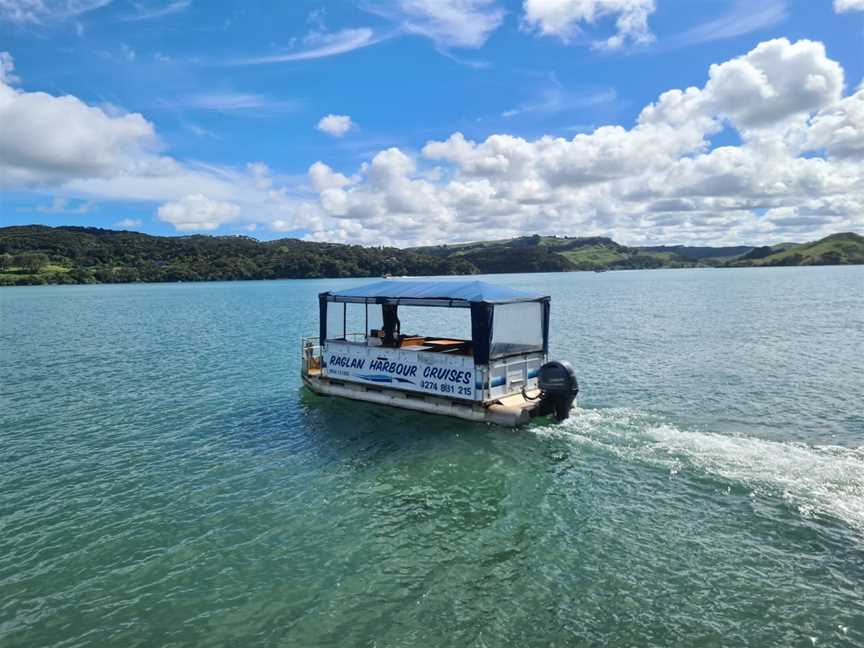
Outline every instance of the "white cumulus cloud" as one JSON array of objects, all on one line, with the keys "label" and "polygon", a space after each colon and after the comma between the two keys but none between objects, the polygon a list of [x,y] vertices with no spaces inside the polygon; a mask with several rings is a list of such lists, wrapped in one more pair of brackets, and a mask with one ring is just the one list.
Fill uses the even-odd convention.
[{"label": "white cumulus cloud", "polygon": [[593,25],[602,19],[614,17],[617,30],[615,34],[603,40],[594,41],[594,46],[610,49],[616,49],[628,43],[641,44],[651,43],[654,39],[648,25],[648,18],[656,9],[654,0],[523,0],[523,20],[528,27],[535,29],[542,35],[554,36],[568,42],[580,36],[585,25]]},{"label": "white cumulus cloud", "polygon": [[[844,72],[820,43],[780,39],[760,44],[745,55],[710,67],[704,86],[667,91],[643,110],[632,128],[612,124],[569,138],[547,136],[531,139],[500,133],[475,142],[456,132],[445,140],[427,142],[418,158],[394,147],[380,152],[350,177],[319,161],[309,169],[310,180],[319,194],[320,229],[310,226],[312,238],[397,243],[463,241],[530,233],[608,235],[627,243],[685,242],[718,244],[811,238],[842,230],[864,231],[861,92],[843,98]],[[712,146],[712,138],[726,128],[735,129],[741,141],[739,145]]]},{"label": "white cumulus cloud", "polygon": [[313,164],[310,168],[308,173],[311,181],[315,189],[320,192],[329,189],[340,188],[350,183],[349,179],[343,175],[335,172],[325,164],[319,161]]},{"label": "white cumulus cloud", "polygon": [[374,244],[414,244],[496,238],[530,233],[610,236],[624,243],[748,243],[811,239],[840,230],[864,231],[864,87],[844,96],[844,71],[819,42],[779,39],[762,43],[738,57],[711,65],[700,85],[664,91],[630,124],[610,124],[571,136],[521,137],[504,131],[473,139],[459,133],[426,143],[418,154],[396,148],[383,149],[357,168],[336,169],[322,160],[310,166],[307,179],[292,179],[258,161],[236,168],[173,159],[161,151],[155,128],[143,115],[90,106],[75,97],[27,91],[11,86],[12,58],[0,56],[0,177],[5,188],[45,191],[61,199],[140,202],[158,205],[157,217],[180,231],[239,230],[256,224],[262,230],[305,233],[313,239]]},{"label": "white cumulus cloud", "polygon": [[827,57],[823,43],[804,40],[792,44],[787,39],[776,39],[759,45],[745,56],[711,67],[709,73],[710,79],[705,88],[706,107],[714,113],[727,116],[739,127],[746,128],[779,122],[791,116],[809,113],[839,100],[842,92],[844,77],[841,65]]},{"label": "white cumulus cloud", "polygon": [[864,11],[864,0],[834,0],[834,10],[838,13],[842,13],[852,11]]},{"label": "white cumulus cloud", "polygon": [[159,220],[170,223],[179,231],[189,231],[214,230],[223,224],[235,221],[240,214],[240,206],[231,203],[212,200],[201,194],[186,195],[178,201],[164,204],[158,208],[157,213]]},{"label": "white cumulus cloud", "polygon": [[318,130],[334,137],[342,137],[355,126],[350,116],[344,115],[328,114],[320,119],[316,126]]},{"label": "white cumulus cloud", "polygon": [[[164,203],[166,219],[180,229],[212,229],[211,224],[251,218],[293,223],[299,209],[295,191],[288,187],[274,188],[268,167],[260,162],[238,169],[177,160],[160,152],[161,146],[154,125],[141,114],[130,114],[111,106],[92,107],[74,96],[55,96],[42,92],[28,92],[12,86],[13,58],[4,52],[0,58],[0,187],[25,191],[50,189],[59,202],[74,197],[89,205],[95,200],[153,203]],[[211,215],[203,218],[182,214],[206,214],[209,210]],[[204,204],[196,196],[207,196]]]},{"label": "white cumulus cloud", "polygon": [[864,160],[864,87],[854,94],[819,112],[812,120],[807,133],[806,148],[810,150],[824,149],[830,156],[841,158],[846,157]]},{"label": "white cumulus cloud", "polygon": [[[157,140],[153,126],[141,114],[110,115],[101,109],[86,105],[74,96],[57,97],[41,92],[24,92],[11,87],[0,80],[0,151],[0,184],[8,186],[36,186],[55,183],[78,177],[107,177],[129,169],[157,145]],[[3,60],[3,70],[11,70],[11,58]]]}]

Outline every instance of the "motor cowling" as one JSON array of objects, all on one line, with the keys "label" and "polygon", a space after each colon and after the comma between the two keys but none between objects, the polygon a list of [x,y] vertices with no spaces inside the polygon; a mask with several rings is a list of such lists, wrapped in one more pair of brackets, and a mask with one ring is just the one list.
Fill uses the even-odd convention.
[{"label": "motor cowling", "polygon": [[561,421],[569,417],[569,414],[579,390],[576,374],[572,366],[567,361],[550,361],[541,366],[538,375],[538,386],[541,391],[537,415],[545,415],[552,414],[556,420]]}]

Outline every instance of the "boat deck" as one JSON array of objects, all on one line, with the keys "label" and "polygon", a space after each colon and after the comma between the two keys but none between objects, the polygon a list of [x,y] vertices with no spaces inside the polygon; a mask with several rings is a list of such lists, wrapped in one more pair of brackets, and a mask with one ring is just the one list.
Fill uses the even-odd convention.
[{"label": "boat deck", "polygon": [[398,349],[406,351],[422,352],[469,356],[473,353],[472,341],[461,339],[442,338],[434,336],[410,335],[401,335],[398,339],[388,342],[376,336],[368,336],[367,343],[389,349]]}]

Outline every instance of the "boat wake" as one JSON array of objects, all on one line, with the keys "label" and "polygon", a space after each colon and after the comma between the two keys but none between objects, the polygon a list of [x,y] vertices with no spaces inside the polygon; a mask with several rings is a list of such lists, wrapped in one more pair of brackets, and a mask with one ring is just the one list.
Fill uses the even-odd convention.
[{"label": "boat wake", "polygon": [[706,432],[682,430],[656,417],[628,409],[575,410],[563,425],[535,428],[537,434],[559,436],[607,451],[627,461],[637,461],[669,470],[670,475],[689,472],[705,474],[752,489],[753,493],[780,496],[804,516],[828,515],[844,521],[864,536],[864,446],[854,449],[837,446],[815,446]]}]

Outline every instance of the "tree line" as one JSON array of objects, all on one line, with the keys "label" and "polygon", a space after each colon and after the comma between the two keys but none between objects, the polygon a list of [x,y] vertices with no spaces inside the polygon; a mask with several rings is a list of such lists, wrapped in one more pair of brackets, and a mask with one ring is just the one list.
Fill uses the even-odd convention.
[{"label": "tree line", "polygon": [[677,246],[627,247],[603,237],[524,236],[506,240],[405,249],[314,242],[292,239],[261,241],[245,236],[152,236],[140,233],[83,227],[51,227],[34,225],[0,228],[0,286],[54,283],[114,283],[358,277],[448,275],[668,268],[707,266],[719,267],[763,265],[814,265],[864,263],[864,238],[854,233],[838,233],[810,243],[755,247],[743,246],[718,248]]},{"label": "tree line", "polygon": [[204,236],[160,237],[138,233],[79,227],[16,226],[0,229],[0,285],[52,283],[110,283],[342,277],[363,277],[388,275],[449,275],[478,273],[478,268],[464,259],[435,257],[390,247],[368,247],[312,242],[289,239],[262,242],[247,236]]}]

